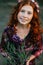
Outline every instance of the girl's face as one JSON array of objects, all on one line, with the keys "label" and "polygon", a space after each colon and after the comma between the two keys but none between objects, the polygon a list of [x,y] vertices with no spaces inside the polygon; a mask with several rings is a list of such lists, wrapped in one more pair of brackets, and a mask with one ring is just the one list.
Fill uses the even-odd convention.
[{"label": "girl's face", "polygon": [[30,23],[33,17],[33,10],[32,6],[28,5],[24,5],[19,12],[17,16],[18,20],[20,24],[25,24],[23,25]]}]

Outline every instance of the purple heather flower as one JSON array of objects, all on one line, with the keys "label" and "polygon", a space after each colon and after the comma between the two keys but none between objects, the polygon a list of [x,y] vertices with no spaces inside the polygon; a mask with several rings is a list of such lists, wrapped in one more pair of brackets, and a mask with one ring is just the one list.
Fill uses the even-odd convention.
[{"label": "purple heather flower", "polygon": [[14,34],[12,38],[13,40],[14,41],[19,42],[19,43],[23,41],[24,40],[20,39],[20,37],[15,34],[15,36]]}]

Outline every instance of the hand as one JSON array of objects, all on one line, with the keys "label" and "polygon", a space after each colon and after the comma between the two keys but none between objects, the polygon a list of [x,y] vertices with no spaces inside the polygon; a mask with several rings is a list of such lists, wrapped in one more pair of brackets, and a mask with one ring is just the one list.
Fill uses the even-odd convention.
[{"label": "hand", "polygon": [[31,55],[29,59],[26,61],[26,65],[29,65],[31,60],[35,59],[35,56],[33,55]]},{"label": "hand", "polygon": [[27,60],[26,65],[29,65],[29,62],[31,61]]}]

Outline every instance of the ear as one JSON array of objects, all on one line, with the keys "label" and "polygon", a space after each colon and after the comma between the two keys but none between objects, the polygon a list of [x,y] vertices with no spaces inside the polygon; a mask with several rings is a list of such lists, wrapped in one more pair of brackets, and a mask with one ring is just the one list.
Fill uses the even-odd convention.
[{"label": "ear", "polygon": [[18,0],[18,2],[24,1],[22,0]]}]

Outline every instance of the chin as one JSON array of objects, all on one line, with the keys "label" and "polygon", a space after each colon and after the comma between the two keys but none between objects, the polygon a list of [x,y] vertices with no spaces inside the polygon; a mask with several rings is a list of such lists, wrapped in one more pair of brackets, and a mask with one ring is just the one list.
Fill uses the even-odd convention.
[{"label": "chin", "polygon": [[20,22],[20,24],[24,24],[26,23]]},{"label": "chin", "polygon": [[28,23],[22,23],[20,24],[26,25]]},{"label": "chin", "polygon": [[30,23],[28,23],[21,23],[25,25],[28,24]]}]

